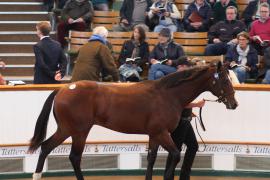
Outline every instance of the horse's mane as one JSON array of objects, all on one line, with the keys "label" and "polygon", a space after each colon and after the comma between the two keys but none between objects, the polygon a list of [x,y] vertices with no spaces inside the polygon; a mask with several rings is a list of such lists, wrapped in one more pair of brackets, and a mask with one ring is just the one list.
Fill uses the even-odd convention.
[{"label": "horse's mane", "polygon": [[179,85],[184,82],[193,80],[194,79],[202,74],[208,70],[209,66],[198,66],[200,67],[195,67],[191,68],[178,72],[173,73],[166,76],[157,81],[156,82],[156,87],[159,88],[171,88]]}]

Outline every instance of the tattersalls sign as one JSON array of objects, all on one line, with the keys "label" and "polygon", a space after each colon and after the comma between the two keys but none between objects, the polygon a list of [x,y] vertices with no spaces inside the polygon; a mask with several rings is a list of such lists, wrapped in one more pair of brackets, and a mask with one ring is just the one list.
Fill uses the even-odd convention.
[{"label": "tattersalls sign", "polygon": [[[233,154],[242,155],[270,155],[270,146],[266,145],[248,145],[226,144],[205,144],[207,145],[200,144],[199,150],[198,154],[211,154],[215,155],[224,154],[228,154],[235,155]],[[147,153],[148,145],[146,144],[133,144],[86,144],[84,151],[84,154],[92,154],[90,155],[99,154],[120,154],[139,153],[139,154],[143,153]],[[27,154],[27,146],[19,146],[17,147],[0,147],[0,158],[10,158],[17,157],[32,156],[29,154]],[[52,151],[50,155],[67,155],[70,153],[71,145],[60,145]],[[167,153],[164,149],[160,147],[159,149],[159,153]],[[39,155],[39,150],[38,149],[33,155]],[[185,152],[185,146],[182,151]]]}]

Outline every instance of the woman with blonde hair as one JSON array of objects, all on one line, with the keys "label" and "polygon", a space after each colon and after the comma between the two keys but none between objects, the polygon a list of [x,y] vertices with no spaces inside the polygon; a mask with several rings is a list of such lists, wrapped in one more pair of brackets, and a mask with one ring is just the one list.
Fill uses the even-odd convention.
[{"label": "woman with blonde hair", "polygon": [[258,55],[256,49],[254,48],[249,44],[250,40],[249,34],[246,32],[242,32],[237,35],[237,41],[238,41],[237,45],[232,47],[228,50],[224,60],[231,64],[230,65],[231,69],[233,70],[237,77],[240,83],[244,83],[246,79],[252,77],[252,78],[256,78],[257,74],[257,68],[256,64],[258,63]]}]

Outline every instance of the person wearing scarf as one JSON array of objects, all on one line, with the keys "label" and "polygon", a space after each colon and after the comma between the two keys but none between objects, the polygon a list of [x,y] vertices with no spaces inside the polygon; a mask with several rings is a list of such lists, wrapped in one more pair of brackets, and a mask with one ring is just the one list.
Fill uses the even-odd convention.
[{"label": "person wearing scarf", "polygon": [[256,64],[258,63],[258,55],[256,49],[255,49],[250,45],[249,44],[249,34],[246,32],[242,32],[237,35],[238,44],[236,46],[229,48],[225,57],[225,61],[229,63],[231,68],[236,75],[240,83],[244,83],[246,79],[251,78],[256,78],[257,74],[257,68]]},{"label": "person wearing scarf", "polygon": [[108,30],[104,27],[100,26],[93,29],[93,35],[90,37],[89,42],[84,45],[80,48],[79,52],[73,72],[71,81],[73,82],[81,80],[101,81],[101,76],[100,76],[103,70],[106,70],[107,73],[112,76],[113,81],[119,81],[119,73],[111,53],[107,45],[107,41],[106,39],[108,35]]}]

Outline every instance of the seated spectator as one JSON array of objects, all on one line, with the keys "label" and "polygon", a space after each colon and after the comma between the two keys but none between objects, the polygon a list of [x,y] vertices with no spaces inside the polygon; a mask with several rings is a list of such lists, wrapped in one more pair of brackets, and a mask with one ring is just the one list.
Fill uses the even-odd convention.
[{"label": "seated spectator", "polygon": [[197,31],[201,32],[205,32],[208,31],[210,22],[210,20],[212,17],[212,10],[209,4],[204,0],[196,0],[190,4],[185,12],[184,19],[183,17],[184,24],[186,31],[191,32]]},{"label": "seated spectator", "polygon": [[266,3],[262,3],[260,6],[260,18],[252,23],[250,31],[250,36],[252,40],[252,42],[254,46],[258,52],[259,55],[263,55],[266,48],[270,46],[270,42],[269,44],[270,38],[270,26],[269,9],[269,5]]},{"label": "seated spectator", "polygon": [[[238,7],[236,3],[236,1],[232,0],[219,0],[221,1],[217,1],[214,6],[213,9],[214,18],[214,22],[217,23],[217,22],[226,20],[226,11],[227,7],[232,6],[236,7],[237,10]],[[236,14],[236,17],[238,17],[238,14]]]},{"label": "seated spectator", "polygon": [[59,23],[57,30],[58,41],[61,43],[62,47],[64,47],[66,43],[65,38],[68,34],[68,31],[72,29],[73,30],[84,31],[88,28],[89,28],[91,20],[93,16],[93,10],[92,3],[87,0],[68,0],[65,5],[62,11],[62,22]]},{"label": "seated spectator", "polygon": [[135,26],[138,25],[142,26],[145,30],[145,31],[149,31],[149,27],[145,25],[146,13],[147,12],[148,12],[151,5],[152,5],[152,1],[150,0],[124,0],[121,7],[120,12],[120,21],[119,25],[114,26],[113,29],[115,31],[132,31]]},{"label": "seated spectator", "polygon": [[260,12],[259,8],[262,3],[267,2],[269,4],[270,4],[270,0],[252,0],[254,1],[250,1],[248,5],[243,12],[242,17],[243,18],[245,22],[247,27],[249,27],[253,21],[259,19],[260,17]]},{"label": "seated spectator", "polygon": [[264,54],[263,61],[264,59],[264,68],[263,68],[261,73],[260,76],[264,77],[262,81],[263,84],[270,84],[270,47],[269,47],[265,49]]},{"label": "seated spectator", "polygon": [[[0,72],[0,85],[5,85],[6,83],[6,82]],[[5,63],[2,61],[0,61],[0,66],[2,66],[2,68],[5,68]]]},{"label": "seated spectator", "polygon": [[210,6],[212,10],[216,2],[216,0],[206,0],[206,1]]},{"label": "seated spectator", "polygon": [[108,11],[109,9],[109,1],[107,0],[91,0],[93,5],[94,10],[101,11]]},{"label": "seated spectator", "polygon": [[151,19],[156,17],[159,19],[159,23],[154,27],[154,32],[159,32],[164,28],[169,28],[171,32],[176,32],[178,29],[180,17],[180,13],[176,5],[168,0],[159,0],[155,2],[154,2],[152,6],[150,7],[150,11],[148,12],[148,16],[151,22]]},{"label": "seated spectator", "polygon": [[172,34],[169,28],[163,28],[160,32],[158,38],[159,43],[155,46],[153,50],[150,54],[149,59],[151,66],[149,70],[148,79],[151,80],[155,80],[160,78],[166,75],[176,71],[177,69],[178,58],[185,55],[182,47],[178,44],[173,42],[172,38]]},{"label": "seated spectator", "polygon": [[[44,4],[43,2],[46,11],[51,12],[54,7],[54,1],[56,0],[43,0]],[[57,0],[56,7],[58,9],[62,9],[64,6],[67,0]]]},{"label": "seated spectator", "polygon": [[209,44],[208,44],[206,48],[205,53],[206,56],[221,55],[226,54],[227,50],[230,45],[234,45],[237,44],[237,34],[243,31],[245,31],[245,25],[242,21],[238,20],[236,20],[237,9],[233,6],[229,6],[226,11],[226,19],[225,21],[221,21],[211,27],[208,33]]},{"label": "seated spectator", "polygon": [[114,60],[110,51],[108,47],[107,46],[106,39],[108,35],[108,30],[104,27],[100,26],[93,29],[93,34],[90,38],[88,43],[85,44],[80,48],[76,63],[72,74],[72,78],[71,80],[72,82],[82,80],[87,80],[100,81],[101,79],[100,73],[104,70],[111,75],[114,81],[119,81],[119,75]]},{"label": "seated spectator", "polygon": [[229,62],[231,68],[237,76],[238,79],[240,83],[244,83],[246,79],[251,78],[256,78],[257,74],[257,70],[258,56],[257,51],[250,45],[249,44],[249,34],[246,32],[242,32],[237,35],[238,44],[236,46],[232,47],[229,48],[227,53],[225,57],[225,61]]},{"label": "seated spectator", "polygon": [[[140,74],[142,71],[142,66],[148,61],[149,55],[149,46],[147,42],[145,40],[146,37],[144,29],[140,26],[136,25],[138,26],[135,26],[131,40],[127,40],[123,45],[119,58],[119,61],[121,65],[119,69],[120,73],[120,77],[121,76],[123,81],[136,81],[136,82],[140,80]],[[133,61],[127,61],[128,59],[126,58],[131,58],[136,60]],[[134,58],[138,58],[137,60]]]}]

